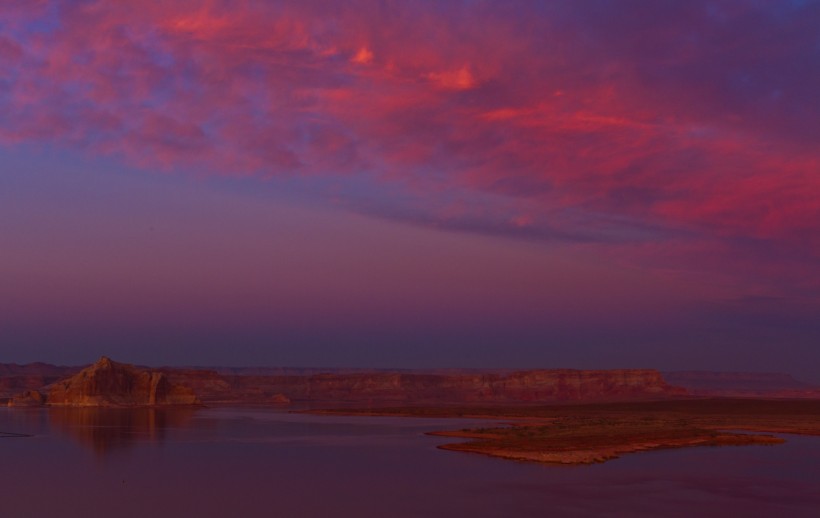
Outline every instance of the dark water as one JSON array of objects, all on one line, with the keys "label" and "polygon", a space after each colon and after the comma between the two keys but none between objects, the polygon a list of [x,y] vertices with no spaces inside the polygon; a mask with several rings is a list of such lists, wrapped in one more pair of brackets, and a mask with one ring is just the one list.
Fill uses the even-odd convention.
[{"label": "dark water", "polygon": [[124,411],[0,409],[0,432],[27,433],[33,437],[0,437],[0,518],[61,516],[177,517],[439,517],[642,516],[739,516],[820,517],[820,438],[789,436],[785,445],[686,449],[634,454],[604,464],[578,467],[552,467],[439,450],[434,446],[448,440],[422,435],[427,430],[463,428],[471,422],[439,419],[332,417],[290,414],[270,410],[217,408],[192,411],[130,410]]}]

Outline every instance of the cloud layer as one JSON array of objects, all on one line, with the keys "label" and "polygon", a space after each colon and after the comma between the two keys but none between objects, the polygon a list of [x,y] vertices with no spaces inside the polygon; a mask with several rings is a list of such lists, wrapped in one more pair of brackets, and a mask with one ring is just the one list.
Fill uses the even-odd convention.
[{"label": "cloud layer", "polygon": [[738,296],[783,296],[816,302],[820,289],[820,42],[820,2],[651,1],[529,2],[291,2],[176,0],[161,3],[124,0],[119,2],[41,0],[0,7],[0,142],[55,144],[118,157],[143,168],[296,181],[317,196],[361,212],[450,229],[572,243],[620,262],[744,286]]}]

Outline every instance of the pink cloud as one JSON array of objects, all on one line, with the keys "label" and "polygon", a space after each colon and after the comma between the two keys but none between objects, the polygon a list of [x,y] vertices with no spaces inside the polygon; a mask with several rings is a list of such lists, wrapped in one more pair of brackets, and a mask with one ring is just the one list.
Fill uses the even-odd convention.
[{"label": "pink cloud", "polygon": [[[730,243],[721,264],[727,269],[741,249],[730,244],[750,239],[790,248],[808,270],[820,257],[820,193],[816,88],[820,83],[816,52],[807,48],[816,9],[769,17],[765,7],[728,8],[721,2],[687,2],[675,7],[650,6],[636,14],[602,8],[596,13],[572,2],[556,3],[549,9],[484,2],[471,7],[405,2],[388,10],[363,1],[330,7],[324,2],[235,2],[181,0],[169,2],[34,2],[2,10],[16,35],[0,39],[0,56],[15,78],[4,86],[0,138],[7,143],[45,141],[84,147],[90,153],[113,154],[146,168],[199,170],[208,174],[356,178],[369,185],[357,199],[341,202],[365,211],[375,203],[396,206],[392,215],[455,228],[548,239],[630,243],[658,240],[687,249],[680,236],[698,243]],[[709,246],[690,259],[709,271]],[[802,70],[783,64],[788,59],[806,65]],[[403,195],[377,200],[385,191]],[[671,260],[657,255],[659,269]],[[786,274],[768,273],[775,281]]]}]

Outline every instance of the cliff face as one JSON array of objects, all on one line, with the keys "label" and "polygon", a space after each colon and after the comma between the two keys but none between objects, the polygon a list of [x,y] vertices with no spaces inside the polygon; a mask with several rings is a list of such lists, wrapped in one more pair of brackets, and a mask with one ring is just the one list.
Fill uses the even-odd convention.
[{"label": "cliff face", "polygon": [[[29,382],[20,387],[8,404],[12,406],[139,406],[196,404],[200,399],[206,403],[286,404],[290,402],[330,406],[350,404],[354,405],[494,403],[524,403],[660,399],[687,394],[686,390],[668,384],[658,371],[646,369],[602,370],[574,370],[480,371],[458,370],[436,371],[376,371],[359,370],[321,371],[314,369],[240,369],[218,370],[183,368],[143,369],[102,358],[97,363],[77,372],[71,377],[46,385],[30,366],[9,369],[9,376],[27,376]],[[51,367],[42,370],[53,374]]]},{"label": "cliff face", "polygon": [[305,386],[296,388],[307,392],[302,396],[312,400],[353,400],[380,399],[399,401],[435,402],[440,401],[465,402],[525,402],[594,400],[669,395],[677,393],[674,388],[667,385],[656,371],[642,370],[587,371],[583,370],[535,370],[514,372],[507,374],[488,373],[420,374],[367,374],[345,375],[317,375],[309,377]]},{"label": "cliff face", "polygon": [[664,378],[671,383],[684,387],[693,395],[717,397],[756,397],[797,399],[802,398],[820,398],[820,387],[797,380],[788,374],[780,373],[756,372],[722,372],[700,371],[674,371],[663,373]]},{"label": "cliff face", "polygon": [[685,394],[685,390],[666,384],[659,372],[652,370],[542,370],[480,373],[467,371],[439,373],[399,372],[381,371],[300,375],[222,375],[206,370],[167,370],[170,379],[193,387],[205,402],[226,402],[265,403],[282,396],[293,401],[328,403],[407,403],[418,404],[480,402],[497,403],[575,401],[594,401],[672,397]]},{"label": "cliff face", "polygon": [[48,389],[45,403],[50,406],[77,406],[81,407],[124,406],[187,405],[200,403],[192,390],[177,383],[170,382],[164,373],[157,371],[150,371],[115,362],[103,357],[96,363],[82,370],[70,378],[52,384]]}]

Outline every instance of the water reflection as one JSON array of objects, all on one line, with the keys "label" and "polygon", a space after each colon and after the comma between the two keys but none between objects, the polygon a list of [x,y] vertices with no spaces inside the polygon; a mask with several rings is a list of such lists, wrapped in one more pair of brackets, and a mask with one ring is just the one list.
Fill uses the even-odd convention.
[{"label": "water reflection", "polygon": [[275,516],[440,517],[469,516],[473,518],[564,516],[672,516],[817,517],[820,506],[820,441],[813,437],[789,437],[787,443],[773,448],[691,448],[626,455],[613,462],[568,469],[515,462],[435,449],[444,439],[421,435],[426,430],[481,426],[402,418],[359,418],[306,415],[251,408],[156,409],[0,409],[0,430],[34,434],[32,439],[0,439],[0,452],[5,469],[0,470],[0,517],[36,516],[89,517],[241,516],[250,518]]},{"label": "water reflection", "polygon": [[136,408],[132,409],[110,408],[49,408],[48,413],[49,423],[52,430],[63,434],[92,449],[97,455],[104,456],[114,451],[126,449],[137,443],[159,443],[163,441],[169,428],[188,428],[197,409],[193,408]]}]

